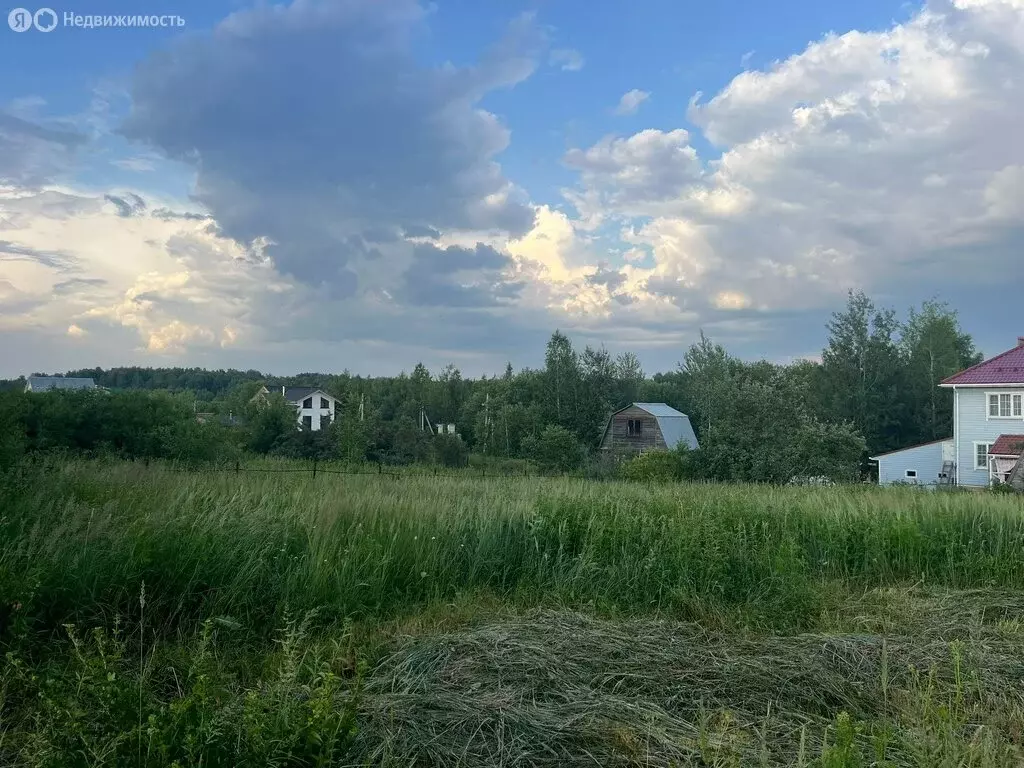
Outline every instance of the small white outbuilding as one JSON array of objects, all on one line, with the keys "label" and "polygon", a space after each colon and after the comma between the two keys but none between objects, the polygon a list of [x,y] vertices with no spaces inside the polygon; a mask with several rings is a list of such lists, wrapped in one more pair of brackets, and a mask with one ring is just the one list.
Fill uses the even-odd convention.
[{"label": "small white outbuilding", "polygon": [[878,463],[879,485],[885,486],[899,483],[934,487],[952,482],[954,470],[954,443],[952,438],[946,438],[874,456],[870,458]]}]

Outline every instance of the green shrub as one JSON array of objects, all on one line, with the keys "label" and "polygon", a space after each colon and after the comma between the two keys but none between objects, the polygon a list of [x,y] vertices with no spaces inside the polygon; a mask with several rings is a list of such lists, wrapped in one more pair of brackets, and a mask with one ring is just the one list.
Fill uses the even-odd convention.
[{"label": "green shrub", "polygon": [[241,456],[240,436],[238,432],[214,423],[200,423],[193,419],[187,419],[176,424],[162,427],[158,431],[162,456],[190,465],[198,465],[218,462],[233,461]]},{"label": "green shrub", "polygon": [[7,652],[5,669],[0,675],[0,721],[21,726],[0,745],[0,754],[15,754],[19,764],[51,768],[133,765],[143,768],[179,768],[196,765],[224,768],[239,766],[328,766],[344,756],[355,736],[360,672],[345,644],[326,647],[309,641],[307,622],[285,621],[276,639],[276,649],[251,650],[231,664],[219,639],[240,629],[232,619],[207,620],[189,645],[138,646],[140,633],[125,634],[116,622],[110,633],[99,627],[83,636],[74,625],[66,625],[67,653],[34,668],[14,652]]},{"label": "green shrub", "polygon": [[532,461],[543,471],[558,471],[567,472],[579,468],[584,459],[584,449],[572,432],[560,426],[548,426],[538,435],[527,436],[522,443],[522,449],[525,456]]},{"label": "green shrub", "polygon": [[650,451],[630,459],[622,464],[619,469],[619,476],[624,480],[653,482],[662,481],[677,481],[683,478],[685,469],[684,459],[679,453],[671,451]]},{"label": "green shrub", "polygon": [[0,391],[0,473],[14,465],[24,453],[26,446],[24,421],[27,411],[27,406],[24,393],[9,391]]},{"label": "green shrub", "polygon": [[469,450],[459,435],[450,434],[435,435],[432,447],[435,462],[447,468],[455,468],[468,466]]}]

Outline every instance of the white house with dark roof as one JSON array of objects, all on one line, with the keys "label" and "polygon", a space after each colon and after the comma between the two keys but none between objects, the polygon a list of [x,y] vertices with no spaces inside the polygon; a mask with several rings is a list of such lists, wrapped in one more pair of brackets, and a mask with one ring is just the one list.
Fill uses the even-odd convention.
[{"label": "white house with dark roof", "polygon": [[[279,390],[284,399],[296,408],[298,424],[302,427],[314,431],[325,429],[334,421],[336,413],[337,399],[321,389],[314,387],[290,387],[282,385]],[[263,399],[269,396],[272,390],[263,385],[252,400]]]},{"label": "white house with dark roof", "polygon": [[1024,335],[1015,347],[945,379],[939,386],[953,391],[954,402],[953,435],[949,438],[871,457],[878,461],[880,485],[901,482],[929,485],[954,484],[969,487],[984,487],[1004,481],[1024,450]]}]

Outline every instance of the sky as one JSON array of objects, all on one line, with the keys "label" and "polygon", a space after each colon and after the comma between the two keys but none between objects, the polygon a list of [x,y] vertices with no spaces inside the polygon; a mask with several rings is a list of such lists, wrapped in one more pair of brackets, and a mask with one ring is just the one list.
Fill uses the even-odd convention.
[{"label": "sky", "polygon": [[855,289],[900,312],[931,298],[949,303],[983,352],[995,355],[1024,332],[1024,0],[935,0],[924,5],[872,0],[857,3],[643,0],[633,2],[414,0],[301,0],[280,4],[234,0],[150,0],[145,13],[182,21],[165,26],[74,26],[71,16],[132,17],[140,5],[126,0],[84,0],[76,6],[53,6],[56,28],[16,30],[0,25],[0,304],[0,377],[114,365],[230,367],[284,374],[307,371],[397,374],[421,361],[434,370],[452,362],[471,377],[542,364],[544,343],[556,327],[578,343],[636,352],[648,372],[671,370],[702,331],[740,357],[784,362],[821,355],[829,318]]}]

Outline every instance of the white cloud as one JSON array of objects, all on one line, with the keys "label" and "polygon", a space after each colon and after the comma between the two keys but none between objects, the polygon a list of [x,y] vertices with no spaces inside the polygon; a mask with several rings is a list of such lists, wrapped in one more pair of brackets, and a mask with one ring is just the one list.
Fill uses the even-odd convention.
[{"label": "white cloud", "polygon": [[1024,222],[1024,165],[1009,165],[993,174],[991,180],[985,187],[984,196],[990,215],[994,218],[1017,223]]},{"label": "white cloud", "polygon": [[835,307],[850,287],[909,295],[926,290],[953,298],[967,282],[997,284],[1019,260],[1019,233],[1024,226],[1024,143],[1020,139],[1024,113],[1024,3],[1020,0],[960,0],[954,5],[936,0],[906,23],[883,31],[829,36],[768,70],[743,72],[710,100],[694,99],[688,117],[724,152],[718,159],[699,160],[685,131],[643,131],[632,136],[603,139],[591,148],[568,151],[565,164],[580,171],[579,185],[566,194],[585,220],[635,219],[622,241],[651,251],[654,262],[648,273],[648,291],[711,316],[716,311],[770,312]]},{"label": "white cloud", "polygon": [[583,67],[585,63],[585,59],[580,52],[574,49],[553,49],[549,56],[549,63],[555,66],[559,66],[562,71],[580,71]]},{"label": "white cloud", "polygon": [[227,333],[233,339],[253,324],[252,311],[262,294],[289,287],[267,262],[254,262],[245,248],[219,235],[209,218],[159,218],[147,213],[126,217],[101,197],[50,190],[34,193],[5,194],[0,200],[8,225],[3,232],[7,246],[0,245],[0,284],[8,286],[21,300],[21,309],[6,301],[0,312],[0,324],[6,331],[65,326],[67,337],[108,337],[111,327],[129,328],[137,335],[138,349],[151,353],[182,353],[192,346],[208,345]]},{"label": "white cloud", "polygon": [[579,212],[585,216],[609,211],[629,215],[651,215],[651,207],[657,208],[667,201],[671,206],[703,173],[696,151],[689,145],[689,133],[682,128],[666,132],[648,128],[627,138],[608,136],[587,150],[571,149],[564,158],[566,165],[580,172],[583,194],[571,197]]},{"label": "white cloud", "polygon": [[633,89],[623,94],[614,112],[619,115],[630,115],[636,113],[640,105],[650,97],[650,93],[639,89]]},{"label": "white cloud", "polygon": [[744,294],[740,292],[724,290],[719,292],[715,297],[714,304],[719,309],[732,310],[747,309],[750,305],[750,299]]}]

